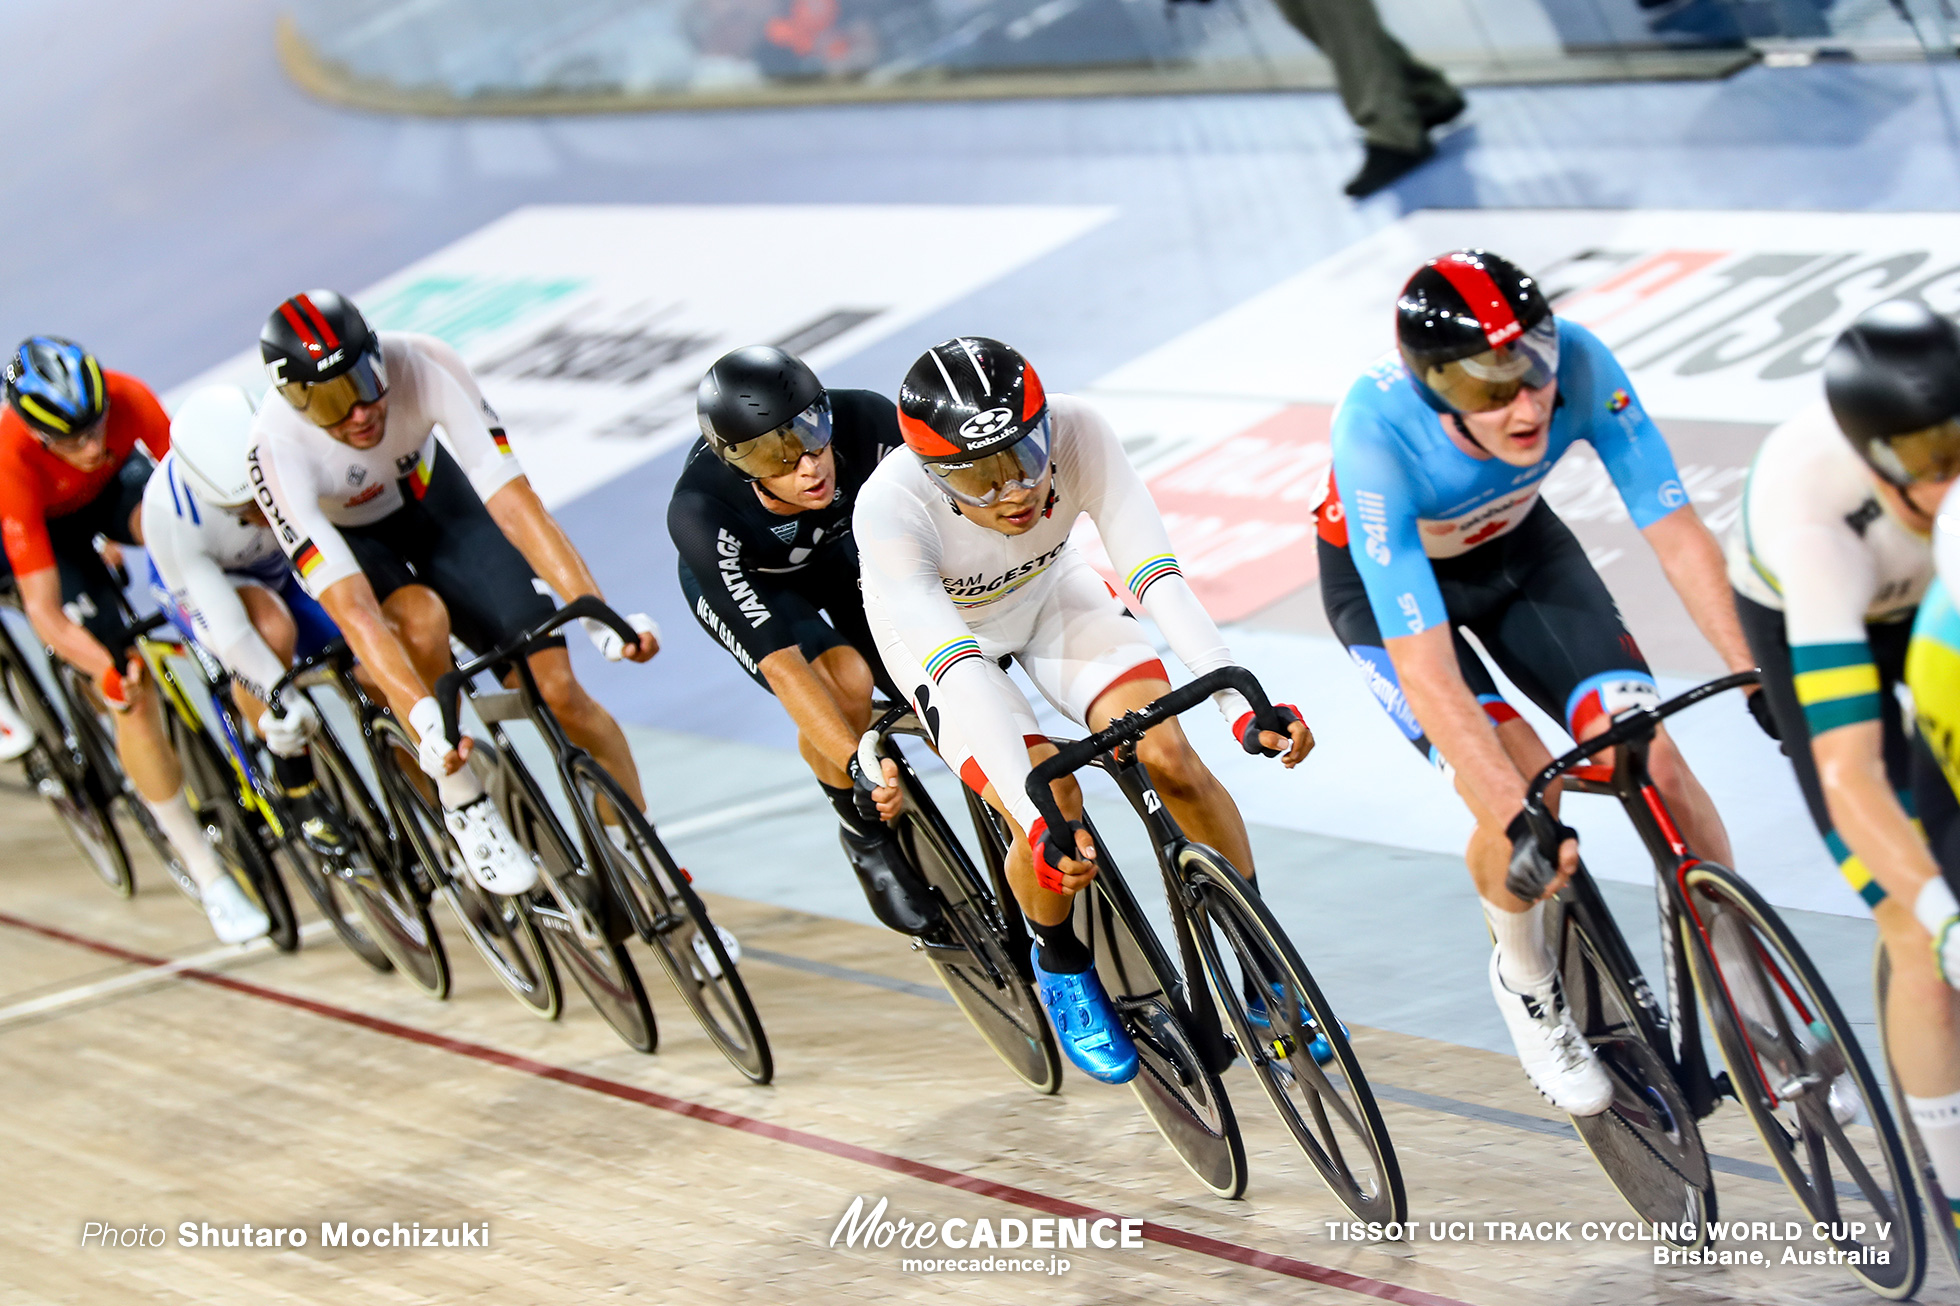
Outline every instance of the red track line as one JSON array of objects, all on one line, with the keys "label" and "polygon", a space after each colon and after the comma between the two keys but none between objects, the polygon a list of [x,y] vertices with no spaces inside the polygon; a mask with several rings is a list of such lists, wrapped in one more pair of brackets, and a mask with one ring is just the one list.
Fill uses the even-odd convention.
[{"label": "red track line", "polygon": [[[321,1017],[636,1104],[1058,1216],[1070,1218],[1123,1218],[1096,1208],[711,1107],[402,1024],[208,971],[189,969],[176,976],[311,1013]],[[1143,1237],[1158,1243],[1407,1306],[1469,1306],[1458,1300],[1151,1222],[1142,1223]],[[1,913],[1,924],[139,965],[162,966],[169,960]]]}]

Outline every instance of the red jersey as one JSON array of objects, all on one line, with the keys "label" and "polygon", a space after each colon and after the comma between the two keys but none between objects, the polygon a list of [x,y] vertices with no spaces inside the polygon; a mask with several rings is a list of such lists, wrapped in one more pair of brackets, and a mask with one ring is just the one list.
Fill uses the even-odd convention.
[{"label": "red jersey", "polygon": [[169,450],[169,417],[149,387],[133,377],[103,369],[107,398],[107,461],[99,468],[85,473],[44,448],[38,435],[9,405],[0,414],[0,543],[16,576],[54,567],[55,560],[45,520],[75,512],[95,498],[119,471],[139,442],[159,461]]}]

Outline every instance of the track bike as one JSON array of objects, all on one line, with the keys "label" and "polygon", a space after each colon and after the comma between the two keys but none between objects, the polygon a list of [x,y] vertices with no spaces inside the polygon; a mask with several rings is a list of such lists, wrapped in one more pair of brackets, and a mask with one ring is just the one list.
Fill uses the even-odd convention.
[{"label": "track bike", "polygon": [[[1922,1214],[1901,1138],[1852,1028],[1797,939],[1770,905],[1739,874],[1695,855],[1670,813],[1646,765],[1654,732],[1664,719],[1718,694],[1759,682],[1753,669],[1704,684],[1654,707],[1623,712],[1607,730],[1552,761],[1529,784],[1524,808],[1542,848],[1557,849],[1557,834],[1543,799],[1555,780],[1577,792],[1610,795],[1622,804],[1654,861],[1666,991],[1656,996],[1584,865],[1552,900],[1545,921],[1569,1009],[1614,1082],[1614,1101],[1598,1116],[1572,1118],[1581,1136],[1628,1203],[1675,1246],[1702,1247],[1717,1209],[1712,1173],[1698,1126],[1726,1096],[1740,1102],[1789,1188],[1811,1221],[1825,1224],[1854,1275],[1879,1296],[1902,1300],[1917,1291],[1926,1263]],[[1697,996],[1727,1071],[1712,1074],[1698,1017]],[[1590,761],[1607,749],[1616,750],[1611,766]]]},{"label": "track bike", "polygon": [[1030,936],[1005,876],[1006,833],[996,813],[968,788],[962,787],[986,865],[983,875],[897,744],[899,736],[930,738],[908,705],[883,707],[859,746],[859,760],[867,775],[881,775],[880,758],[895,761],[905,810],[893,829],[900,850],[926,885],[940,913],[940,924],[915,942],[959,1008],[1004,1063],[1038,1093],[1055,1093],[1062,1083],[1062,1061],[1049,1023],[1036,994],[1030,958]]},{"label": "track bike", "polygon": [[[435,690],[449,738],[460,740],[459,697],[466,692],[493,741],[472,743],[471,761],[485,768],[487,785],[515,836],[539,861],[541,888],[526,900],[526,908],[600,1013],[628,1045],[650,1053],[658,1040],[653,1015],[635,966],[621,944],[636,935],[655,953],[679,995],[718,1049],[751,1082],[768,1083],[774,1059],[733,955],[683,869],[672,859],[645,816],[606,769],[569,739],[540,693],[526,655],[565,625],[587,617],[606,623],[630,643],[639,635],[597,597],[576,599],[530,630],[442,675]],[[571,811],[574,839],[510,742],[504,723],[529,720],[544,738]],[[482,690],[471,683],[480,672],[501,670],[515,677],[515,689]]]},{"label": "track bike", "polygon": [[1074,900],[1074,929],[1095,954],[1097,970],[1139,1052],[1140,1067],[1132,1086],[1153,1120],[1194,1173],[1218,1196],[1239,1197],[1247,1179],[1243,1144],[1219,1075],[1242,1055],[1294,1139],[1338,1199],[1361,1221],[1398,1222],[1407,1217],[1406,1192],[1386,1126],[1341,1022],[1257,889],[1213,849],[1189,840],[1166,809],[1136,752],[1145,732],[1230,688],[1247,698],[1259,728],[1285,732],[1255,676],[1233,665],[1200,677],[1085,738],[1061,744],[1058,753],[1032,768],[1026,791],[1048,825],[1051,858],[1075,855],[1059,842],[1071,828],[1050,788],[1052,782],[1093,764],[1110,773],[1150,834],[1165,889],[1182,972],[1170,960],[1099,836],[1095,878]]}]

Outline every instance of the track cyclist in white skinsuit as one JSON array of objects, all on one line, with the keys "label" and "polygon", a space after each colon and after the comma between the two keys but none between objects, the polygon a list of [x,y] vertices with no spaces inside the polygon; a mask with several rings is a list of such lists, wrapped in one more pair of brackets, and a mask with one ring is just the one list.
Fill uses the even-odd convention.
[{"label": "track cyclist in white skinsuit", "polygon": [[[555,606],[536,586],[540,575],[566,600],[601,593],[583,559],[542,505],[513,455],[501,425],[456,352],[430,336],[373,333],[353,304],[329,290],[289,298],[271,314],[261,334],[261,353],[283,402],[267,402],[256,417],[251,465],[261,503],[309,593],[318,597],[395,711],[418,737],[421,768],[435,780],[447,825],[477,882],[494,893],[523,893],[536,885],[536,864],[516,843],[474,772],[463,765],[471,742],[446,739],[431,685],[450,668],[449,635],[478,651],[499,647],[549,617]],[[552,637],[527,657],[545,701],[573,741],[591,753],[643,807],[636,771],[621,728],[575,679],[562,637]],[[626,618],[641,635],[629,644],[596,622],[586,628],[604,657],[645,662],[658,651],[657,633],[643,613]]]},{"label": "track cyclist in white skinsuit", "polygon": [[[1011,654],[1059,712],[1095,730],[1169,692],[1168,675],[1145,634],[1068,538],[1078,516],[1087,513],[1128,585],[1193,674],[1233,664],[1219,631],[1182,577],[1154,503],[1105,420],[1078,399],[1046,396],[1037,374],[1016,351],[991,339],[957,338],[933,347],[911,367],[899,396],[900,429],[907,447],[889,454],[861,489],[854,515],[867,620],[890,676],[908,695],[945,761],[1010,822],[1014,839],[1005,870],[1036,937],[1034,960],[1040,995],[1066,1053],[1083,1071],[1105,1082],[1123,1083],[1137,1073],[1137,1054],[1069,921],[1072,899],[1095,875],[1096,850],[1085,829],[1073,830],[1077,856],[1050,863],[1046,827],[1024,791],[1032,766],[1056,751],[1039,732],[1033,710],[997,661]],[[1211,845],[1250,879],[1254,870],[1244,823],[1230,796],[1195,754],[1174,718],[1145,735],[1138,752],[1171,813],[1194,840]],[[1255,730],[1244,698],[1226,691],[1215,701],[1244,747],[1296,766],[1314,744],[1296,709],[1282,707],[1289,734]],[[1056,784],[1057,799],[1071,818],[1082,809],[1079,790],[1069,781]]]}]

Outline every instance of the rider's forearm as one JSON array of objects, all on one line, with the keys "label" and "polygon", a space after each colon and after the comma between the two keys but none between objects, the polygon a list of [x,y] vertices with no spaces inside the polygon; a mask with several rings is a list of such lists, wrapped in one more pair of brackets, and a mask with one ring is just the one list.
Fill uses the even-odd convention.
[{"label": "rider's forearm", "polygon": [[1455,771],[1458,779],[1483,814],[1504,825],[1522,808],[1526,784],[1505,750],[1482,707],[1462,679],[1448,625],[1439,625],[1417,635],[1388,638],[1385,642],[1410,708],[1433,745]]},{"label": "rider's forearm", "polygon": [[354,576],[335,582],[319,597],[322,605],[338,627],[358,661],[377,682],[391,709],[405,723],[416,702],[432,694],[432,688],[423,680],[401,642],[387,622],[365,576]]},{"label": "rider's forearm", "polygon": [[485,503],[494,521],[541,577],[554,588],[566,603],[585,595],[603,596],[585,561],[554,518],[546,510],[526,477],[521,477],[496,490]]},{"label": "rider's forearm", "polygon": [[838,767],[846,770],[859,741],[825,686],[797,648],[786,648],[764,657],[758,665],[761,673],[805,738],[825,757]]},{"label": "rider's forearm", "polygon": [[57,654],[93,679],[98,679],[115,664],[113,656],[86,628],[71,620],[62,609],[59,575],[54,567],[17,577],[24,610],[37,635]]},{"label": "rider's forearm", "polygon": [[1699,630],[1731,671],[1743,671],[1757,665],[1740,627],[1721,546],[1690,505],[1683,506],[1643,530],[1665,573]]},{"label": "rider's forearm", "polygon": [[1830,815],[1840,837],[1886,892],[1910,906],[1923,886],[1940,874],[1926,845],[1901,806],[1883,769],[1881,725],[1873,720],[1835,729],[1813,739],[1813,752]]}]

